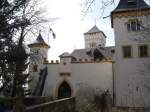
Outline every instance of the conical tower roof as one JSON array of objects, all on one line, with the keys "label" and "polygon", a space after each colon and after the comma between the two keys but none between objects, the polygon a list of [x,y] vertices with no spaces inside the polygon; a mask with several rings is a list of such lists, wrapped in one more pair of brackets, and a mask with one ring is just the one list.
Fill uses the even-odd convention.
[{"label": "conical tower roof", "polygon": [[150,6],[146,4],[147,3],[143,0],[120,0],[119,4],[118,5],[114,11],[113,12],[127,11],[132,10],[141,9],[145,9],[150,8]]},{"label": "conical tower roof", "polygon": [[28,45],[30,47],[43,47],[50,48],[50,47],[44,40],[40,32],[36,40],[36,41]]},{"label": "conical tower roof", "polygon": [[45,42],[41,34],[40,32],[36,40],[36,41],[40,43],[45,43]]}]

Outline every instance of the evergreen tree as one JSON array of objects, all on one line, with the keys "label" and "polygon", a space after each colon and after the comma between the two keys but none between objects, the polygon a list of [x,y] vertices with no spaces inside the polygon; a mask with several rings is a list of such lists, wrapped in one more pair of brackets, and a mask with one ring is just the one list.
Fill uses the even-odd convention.
[{"label": "evergreen tree", "polygon": [[14,97],[18,95],[18,94],[22,95],[26,94],[28,90],[24,90],[24,85],[29,82],[28,81],[28,76],[30,75],[25,73],[25,72],[28,66],[28,56],[30,56],[26,53],[26,49],[24,44],[24,40],[26,35],[31,27],[40,23],[43,22],[42,18],[38,18],[40,14],[40,11],[35,10],[35,6],[36,0],[0,0],[0,80],[1,78],[0,93],[6,96],[10,96]]},{"label": "evergreen tree", "polygon": [[13,106],[13,111],[16,112],[22,112],[26,109],[25,108],[23,104],[23,97],[27,94],[29,94],[28,90],[25,89],[24,85],[28,83],[29,82],[28,78],[29,74],[25,73],[28,66],[28,60],[29,54],[27,54],[24,42],[26,36],[31,29],[41,23],[45,21],[40,17],[41,13],[40,12],[36,6],[37,0],[0,0],[0,93],[4,95],[4,96],[15,97],[16,100],[14,101]]}]

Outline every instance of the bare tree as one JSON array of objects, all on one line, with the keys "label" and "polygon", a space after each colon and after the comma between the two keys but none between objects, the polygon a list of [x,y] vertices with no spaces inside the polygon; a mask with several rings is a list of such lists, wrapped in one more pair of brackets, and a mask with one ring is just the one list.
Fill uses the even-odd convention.
[{"label": "bare tree", "polygon": [[8,96],[15,97],[16,97],[16,99],[14,103],[14,111],[16,112],[20,112],[24,111],[24,106],[20,106],[18,105],[22,105],[22,99],[25,94],[24,87],[22,86],[28,83],[28,79],[29,74],[25,72],[29,63],[28,58],[29,54],[26,52],[25,41],[26,36],[28,36],[29,32],[35,31],[33,30],[42,23],[47,21],[42,17],[41,12],[38,7],[37,0],[1,0],[0,3],[0,54],[0,71],[1,83],[0,92],[4,94],[6,92]]},{"label": "bare tree", "polygon": [[77,91],[77,95],[76,99],[77,103],[77,111],[80,112],[96,112],[94,111],[106,112],[104,111],[109,112],[111,109],[111,102],[109,98],[110,98],[107,89],[106,91],[99,88],[95,88],[91,86],[88,84],[83,83],[81,84],[80,85]]},{"label": "bare tree", "polygon": [[[100,1],[94,0],[83,0],[83,4],[82,2],[81,5],[83,8],[82,10],[83,20],[87,14],[94,9],[95,4],[96,6],[96,1],[99,2],[101,3],[99,4],[101,4],[97,10],[101,10],[99,11],[101,12],[99,16],[101,17],[99,18],[103,18],[104,15],[103,15],[105,11],[106,10],[108,9],[106,8],[112,5],[114,5],[115,1],[113,0],[98,0]],[[108,17],[110,16],[108,15],[107,15]]]}]

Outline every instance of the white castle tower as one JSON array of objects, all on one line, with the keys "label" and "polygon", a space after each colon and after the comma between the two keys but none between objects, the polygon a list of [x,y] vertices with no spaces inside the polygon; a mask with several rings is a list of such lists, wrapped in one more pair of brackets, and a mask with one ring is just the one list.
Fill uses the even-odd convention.
[{"label": "white castle tower", "polygon": [[38,81],[39,77],[40,70],[44,69],[43,68],[43,63],[47,62],[48,50],[50,47],[44,40],[41,34],[39,34],[35,42],[32,43],[28,45],[30,49],[31,56],[30,57],[30,62],[29,69],[31,76],[32,81],[31,88],[32,86],[31,91],[33,92]]},{"label": "white castle tower", "polygon": [[131,107],[143,107],[150,106],[150,96],[149,98],[150,93],[149,89],[150,85],[149,81],[150,75],[149,77],[147,69],[146,65],[150,63],[149,59],[150,53],[150,45],[149,41],[145,41],[146,37],[150,38],[148,34],[144,33],[144,28],[142,27],[147,27],[147,26],[150,21],[150,7],[143,1],[145,0],[120,0],[120,1],[116,9],[111,13],[111,17],[112,27],[114,29],[115,37],[115,43],[116,43],[115,47],[115,52],[116,56],[114,70],[114,94],[115,102],[116,106]]},{"label": "white castle tower", "polygon": [[91,48],[95,48],[99,46],[104,47],[105,47],[106,41],[106,37],[104,33],[98,29],[96,25],[95,26],[88,31],[89,32],[84,33],[85,45],[85,47],[86,49]]}]

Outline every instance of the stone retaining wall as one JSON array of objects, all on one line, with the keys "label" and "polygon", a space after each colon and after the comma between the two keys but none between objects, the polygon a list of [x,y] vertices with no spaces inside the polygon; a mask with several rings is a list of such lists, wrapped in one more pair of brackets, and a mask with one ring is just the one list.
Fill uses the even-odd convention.
[{"label": "stone retaining wall", "polygon": [[150,112],[150,107],[144,108],[138,108],[124,107],[113,107],[112,110],[112,112]]},{"label": "stone retaining wall", "polygon": [[57,100],[50,102],[40,104],[28,107],[27,107],[25,112],[75,112],[75,98],[73,97],[69,98],[68,98]]},{"label": "stone retaining wall", "polygon": [[26,107],[27,106],[35,105],[47,102],[53,101],[52,97],[43,97],[39,96],[41,97],[37,96],[33,96],[31,97],[27,97],[24,99],[24,103]]}]

